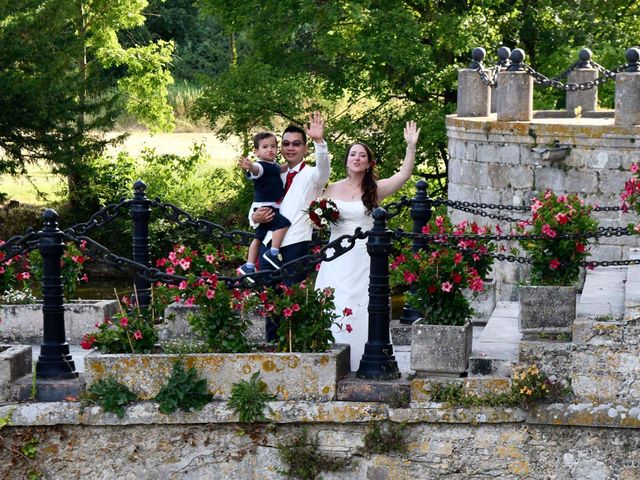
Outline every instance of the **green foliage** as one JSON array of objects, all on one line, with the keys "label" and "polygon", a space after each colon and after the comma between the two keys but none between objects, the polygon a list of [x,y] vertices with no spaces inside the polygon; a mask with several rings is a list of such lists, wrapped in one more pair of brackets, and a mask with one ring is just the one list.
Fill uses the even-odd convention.
[{"label": "green foliage", "polygon": [[191,366],[188,370],[185,370],[182,360],[178,360],[174,363],[172,373],[168,380],[167,384],[163,387],[155,398],[155,401],[159,403],[159,411],[165,414],[172,413],[179,408],[187,412],[193,409],[198,410],[202,409],[213,398],[207,389],[207,383],[205,379],[199,379],[197,370]]},{"label": "green foliage", "polygon": [[243,380],[233,384],[227,405],[235,411],[239,416],[239,421],[249,423],[266,421],[267,419],[264,413],[266,407],[271,413],[271,410],[266,403],[276,399],[276,395],[270,394],[266,383],[260,379],[260,371],[256,371],[251,377],[249,381]]},{"label": "green foliage", "polygon": [[0,429],[1,429],[6,426],[11,425],[11,419],[14,409],[13,407],[12,409],[10,409],[6,415],[7,416],[0,416]]},{"label": "green foliage", "polygon": [[104,411],[114,413],[121,419],[124,415],[124,406],[137,400],[137,395],[124,385],[120,383],[113,377],[107,377],[106,379],[102,379],[92,385],[88,390],[88,398],[92,401],[101,405]]},{"label": "green foliage", "polygon": [[24,456],[30,460],[33,460],[36,456],[38,452],[38,448],[39,440],[37,437],[33,437],[23,443],[20,447],[20,451]]},{"label": "green foliage", "polygon": [[[78,246],[70,242],[65,245],[64,253],[61,259],[61,269],[64,299],[69,300],[75,298],[77,289],[80,282],[87,282],[89,277],[84,273],[85,263],[92,259],[86,255],[86,244],[84,243]],[[31,270],[34,277],[38,283],[42,283],[43,268],[42,257],[38,250],[35,250],[30,253]]]},{"label": "green foliage", "polygon": [[496,394],[488,393],[481,396],[467,393],[461,383],[431,383],[430,388],[430,397],[433,402],[445,403],[451,406],[471,407],[476,406],[498,406],[530,408],[536,403],[560,401],[571,394],[571,390],[567,382],[549,376],[540,370],[534,364],[526,368],[514,371],[509,392]]},{"label": "green foliage", "polygon": [[585,204],[576,194],[564,195],[558,195],[548,190],[531,199],[532,218],[524,222],[518,222],[518,230],[527,234],[543,236],[539,239],[524,239],[519,241],[522,248],[529,253],[532,261],[531,274],[531,285],[550,285],[571,286],[579,279],[580,265],[590,254],[585,239],[566,239],[556,238],[565,235],[576,234],[596,231],[598,222],[590,216],[592,207]]},{"label": "green foliage", "polygon": [[54,172],[67,176],[71,204],[82,207],[83,184],[93,175],[92,161],[103,152],[107,145],[119,141],[106,139],[102,133],[112,128],[118,113],[125,110],[134,113],[153,129],[166,129],[172,125],[171,109],[167,104],[167,85],[173,81],[167,70],[173,48],[171,43],[159,41],[124,48],[118,40],[118,33],[143,24],[145,19],[142,13],[147,0],[53,0],[46,2],[30,0],[17,0],[0,4],[0,62],[3,66],[0,77],[4,92],[0,99],[0,146],[3,151],[0,173],[24,174],[26,164],[44,160],[54,166]]},{"label": "green foliage", "polygon": [[277,446],[278,453],[281,459],[288,465],[288,469],[281,473],[285,474],[290,478],[297,478],[305,480],[312,480],[318,478],[322,472],[336,472],[345,469],[349,463],[349,459],[332,457],[321,453],[318,448],[319,443],[317,437],[310,438],[307,427],[303,427],[301,434],[298,436],[294,436],[288,444],[279,443]]},{"label": "green foliage", "polygon": [[393,452],[403,453],[407,451],[405,440],[406,423],[385,422],[381,428],[381,422],[371,422],[367,431],[364,437],[364,445],[362,449],[365,453],[387,454]]},{"label": "green foliage", "polygon": [[[332,288],[317,290],[305,281],[289,286],[282,284],[276,287],[265,288],[262,292],[252,294],[247,298],[245,308],[251,309],[257,307],[259,315],[278,320],[279,324],[276,334],[276,350],[283,352],[323,352],[329,349],[334,340],[330,328],[335,323],[342,329],[351,330],[351,325],[345,322],[338,323],[339,315],[335,313],[334,292]],[[352,314],[346,308],[341,320]]]},{"label": "green foliage", "polygon": [[140,308],[132,304],[130,299],[122,297],[127,310],[120,304],[120,312],[114,315],[112,319],[107,319],[103,322],[96,325],[98,331],[85,334],[81,342],[82,349],[98,348],[102,353],[151,353],[154,349],[158,338],[158,334],[155,327],[155,312],[153,308]]}]

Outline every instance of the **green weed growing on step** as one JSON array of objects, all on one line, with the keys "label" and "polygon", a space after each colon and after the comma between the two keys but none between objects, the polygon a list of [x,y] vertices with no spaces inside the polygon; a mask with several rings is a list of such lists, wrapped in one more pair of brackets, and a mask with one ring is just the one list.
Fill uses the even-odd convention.
[{"label": "green weed growing on step", "polygon": [[406,429],[406,423],[401,423],[387,422],[383,423],[379,422],[371,422],[367,431],[364,437],[364,445],[362,449],[363,453],[368,453],[385,454],[393,452],[402,453],[406,452],[407,448],[404,440],[404,436]]},{"label": "green weed growing on step", "polygon": [[185,370],[182,360],[179,360],[174,363],[172,373],[168,380],[168,383],[163,387],[154,400],[160,404],[159,409],[162,413],[167,414],[172,413],[179,408],[187,412],[193,409],[198,410],[202,409],[213,398],[207,389],[207,384],[205,379],[199,379],[197,370],[191,366],[188,370]]},{"label": "green weed growing on step", "polygon": [[233,409],[235,413],[239,414],[239,420],[242,422],[251,422],[266,421],[267,419],[264,413],[265,407],[271,412],[271,409],[268,407],[267,402],[275,400],[276,396],[268,392],[266,383],[260,379],[260,371],[256,371],[251,377],[249,381],[241,380],[233,385],[231,391],[231,395],[227,403],[228,406]]},{"label": "green weed growing on step", "polygon": [[319,443],[317,437],[311,437],[308,432],[307,428],[303,428],[301,434],[293,437],[288,444],[279,443],[277,446],[278,453],[282,461],[287,464],[288,470],[279,472],[286,475],[290,478],[298,478],[304,480],[312,480],[318,478],[322,472],[334,472],[345,469],[349,463],[349,459],[332,457],[321,453],[318,447]]},{"label": "green weed growing on step", "polygon": [[124,406],[132,402],[137,400],[137,395],[124,385],[120,383],[113,377],[107,377],[106,379],[102,379],[90,386],[87,392],[87,400],[100,405],[104,411],[114,413],[121,419],[124,415]]}]

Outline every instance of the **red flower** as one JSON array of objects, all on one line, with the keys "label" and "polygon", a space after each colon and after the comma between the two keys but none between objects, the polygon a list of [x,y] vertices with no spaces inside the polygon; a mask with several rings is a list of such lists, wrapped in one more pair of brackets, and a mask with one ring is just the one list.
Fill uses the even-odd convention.
[{"label": "red flower", "polygon": [[299,305],[296,303],[294,304],[293,304],[291,308],[295,312],[299,311],[300,309]]},{"label": "red flower", "polygon": [[349,334],[350,333],[353,331],[352,325],[351,327],[351,324],[346,324],[346,330]]},{"label": "red flower", "polygon": [[353,313],[352,309],[348,307],[345,307],[343,311],[343,315],[346,317],[347,316],[351,316]]},{"label": "red flower", "polygon": [[284,309],[283,312],[282,312],[285,317],[291,317],[293,313],[293,311],[292,309],[287,307],[287,308]]},{"label": "red flower", "polygon": [[143,337],[142,332],[140,330],[136,330],[133,335],[133,338],[136,340],[141,340]]},{"label": "red flower", "polygon": [[549,267],[554,270],[558,268],[560,266],[560,262],[556,259],[554,259],[549,263]]},{"label": "red flower", "polygon": [[584,244],[580,243],[576,243],[575,251],[578,253],[582,254],[583,253],[586,251],[586,248]]},{"label": "red flower", "polygon": [[403,274],[405,281],[409,284],[410,284],[418,278],[417,275],[411,272],[403,272]]},{"label": "red flower", "polygon": [[430,294],[434,294],[437,290],[436,286],[434,285],[430,285],[429,287],[428,285],[427,292]]},{"label": "red flower", "polygon": [[126,317],[122,317],[119,322],[122,327],[125,328],[128,326],[128,318]]},{"label": "red flower", "polygon": [[452,276],[454,284],[455,283],[459,283],[462,281],[462,277],[459,273],[455,272],[454,272]]},{"label": "red flower", "polygon": [[82,340],[81,343],[81,347],[84,349],[91,349],[96,340],[94,336],[89,334],[85,334],[87,335],[84,335]]}]

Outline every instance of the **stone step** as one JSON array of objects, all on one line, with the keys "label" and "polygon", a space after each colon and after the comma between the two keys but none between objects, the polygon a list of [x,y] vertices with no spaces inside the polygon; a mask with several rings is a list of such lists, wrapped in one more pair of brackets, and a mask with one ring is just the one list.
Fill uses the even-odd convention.
[{"label": "stone step", "polygon": [[518,327],[519,315],[519,302],[499,301],[496,306],[487,324],[482,330],[480,336],[474,341],[469,363],[469,376],[486,375],[501,377],[510,377],[513,364],[518,361],[519,349],[519,343],[522,336]]},{"label": "stone step", "polygon": [[623,317],[625,308],[625,284],[627,281],[627,267],[613,267],[600,267],[587,271],[584,286],[576,310],[576,321],[593,320],[597,319],[618,320]]}]

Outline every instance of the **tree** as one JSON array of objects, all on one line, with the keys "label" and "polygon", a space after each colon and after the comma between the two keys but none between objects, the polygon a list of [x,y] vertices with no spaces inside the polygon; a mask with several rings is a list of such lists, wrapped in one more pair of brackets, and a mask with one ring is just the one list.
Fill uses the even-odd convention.
[{"label": "tree", "polygon": [[167,85],[173,81],[167,69],[172,53],[172,43],[162,41],[125,48],[118,42],[117,33],[145,22],[141,12],[147,4],[146,0],[0,0],[0,83],[2,90],[0,97],[0,173],[21,174],[29,163],[44,161],[54,166],[54,173],[67,175],[69,200],[72,205],[80,205],[87,192],[85,187],[91,177],[92,163],[109,142],[102,133],[112,128],[118,115],[126,110],[154,129],[170,129],[173,121],[171,109],[167,102]]},{"label": "tree", "polygon": [[[577,58],[577,51],[588,44],[596,53],[616,51],[620,60],[631,39],[637,38],[639,27],[633,20],[639,8],[635,2],[583,0],[567,3],[548,0],[339,0],[330,2],[321,0],[200,0],[201,5],[243,46],[235,62],[222,74],[214,78],[198,105],[196,114],[207,118],[211,125],[221,125],[220,135],[245,132],[261,127],[274,127],[274,119],[302,122],[308,110],[320,108],[331,113],[328,124],[335,151],[342,151],[345,145],[355,139],[367,141],[381,159],[382,174],[387,174],[397,168],[397,159],[403,158],[402,127],[406,119],[415,118],[422,127],[417,173],[432,181],[432,193],[444,193],[447,157],[444,117],[455,110],[457,70],[469,63],[471,49],[482,46],[494,53],[500,45],[525,47],[528,64],[552,75],[562,71]],[[535,97],[543,105],[558,104],[558,93],[553,92]]]}]

